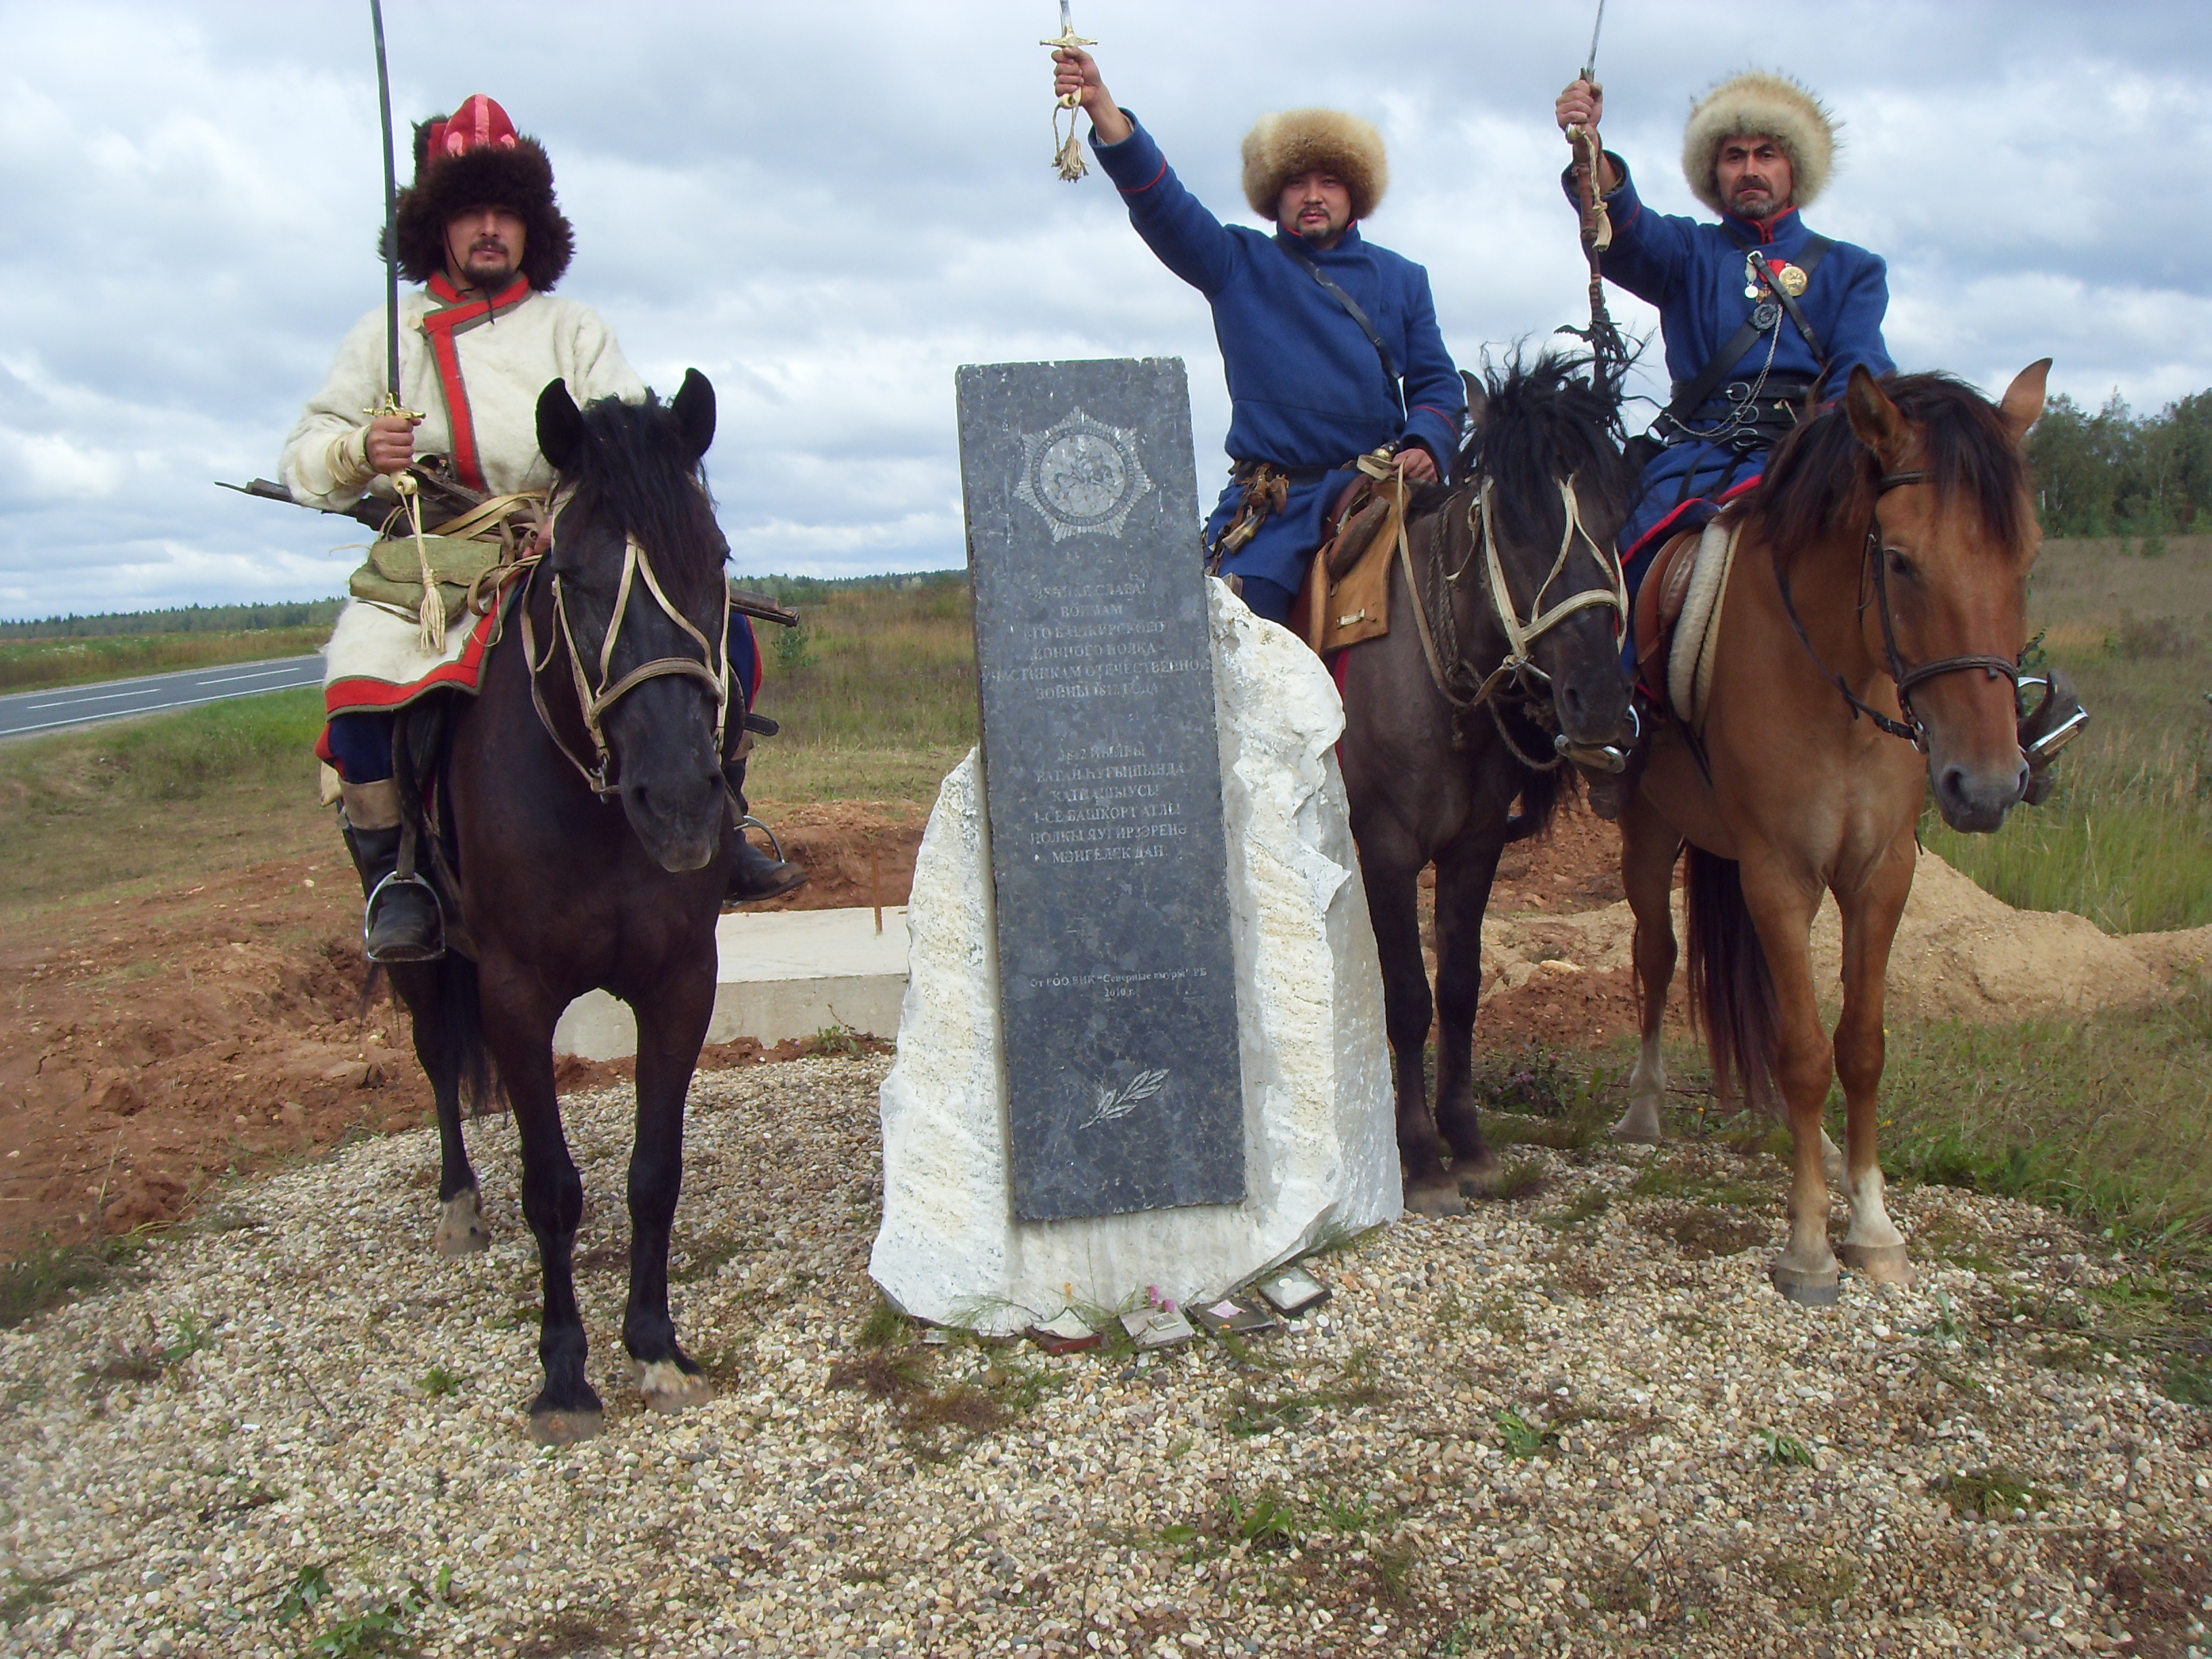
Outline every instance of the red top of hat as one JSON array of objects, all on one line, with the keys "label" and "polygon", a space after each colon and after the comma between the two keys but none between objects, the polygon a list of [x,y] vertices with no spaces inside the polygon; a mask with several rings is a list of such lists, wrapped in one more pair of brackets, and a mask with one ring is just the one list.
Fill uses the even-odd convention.
[{"label": "red top of hat", "polygon": [[512,149],[519,143],[516,129],[502,106],[486,94],[471,94],[447,120],[432,124],[428,136],[429,156],[459,156],[479,149]]}]

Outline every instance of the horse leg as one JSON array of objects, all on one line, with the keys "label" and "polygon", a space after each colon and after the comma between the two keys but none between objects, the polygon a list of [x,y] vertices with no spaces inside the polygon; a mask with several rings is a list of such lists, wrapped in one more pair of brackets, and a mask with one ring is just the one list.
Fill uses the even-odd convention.
[{"label": "horse leg", "polygon": [[681,1186],[685,1097],[712,1012],[715,978],[710,958],[703,973],[680,975],[637,1006],[636,1129],[627,1186],[632,1230],[629,1291],[622,1330],[634,1377],[650,1410],[672,1413],[707,1403],[714,1391],[701,1369],[678,1345],[668,1305],[668,1263],[672,1223]]},{"label": "horse leg", "polygon": [[1791,873],[1771,860],[1741,863],[1743,900],[1756,928],[1773,984],[1778,1050],[1776,1071],[1789,1115],[1792,1139],[1792,1170],[1787,1247],[1771,1269],[1777,1288],[1790,1299],[1818,1305],[1832,1304],[1838,1297],[1839,1273],[1826,1237],[1829,1192],[1822,1152],[1822,1120],[1834,1075],[1834,1049],[1820,1024],[1811,972],[1810,933],[1819,891],[1808,892]]},{"label": "horse leg", "polygon": [[1894,933],[1909,894],[1917,845],[1909,836],[1894,847],[1864,887],[1838,901],[1843,927],[1844,1004],[1835,1035],[1836,1068],[1845,1094],[1847,1158],[1844,1175],[1852,1218],[1842,1252],[1844,1262],[1877,1283],[1908,1285],[1913,1276],[1904,1238],[1886,1212],[1884,1180],[1877,1156],[1878,1091],[1885,1059],[1884,1018],[1887,964]]},{"label": "horse leg", "polygon": [[1613,1139],[1654,1146],[1664,1139],[1659,1109],[1664,1102],[1667,1082],[1662,1042],[1665,1003],[1678,955],[1671,909],[1674,871],[1681,849],[1681,838],[1639,794],[1621,817],[1623,884],[1634,916],[1632,957],[1639,1002],[1640,1049],[1630,1079],[1630,1105],[1611,1129]]},{"label": "horse leg", "polygon": [[587,1343],[574,1284],[574,1243],[584,1208],[582,1183],[562,1127],[550,1042],[558,1010],[547,1006],[532,973],[519,966],[494,970],[486,963],[483,1012],[487,1036],[504,1075],[520,1141],[522,1164],[522,1209],[539,1250],[543,1300],[538,1350],[544,1385],[530,1408],[532,1439],[543,1445],[568,1445],[599,1434],[603,1425],[603,1404],[586,1380]]},{"label": "horse leg", "polygon": [[1441,1142],[1426,1100],[1424,1056],[1433,1008],[1419,939],[1417,902],[1418,866],[1383,868],[1380,856],[1370,862],[1363,848],[1364,880],[1382,973],[1386,1031],[1395,1064],[1396,1121],[1407,1208],[1428,1215],[1462,1215],[1467,1208],[1457,1185],[1443,1166]]},{"label": "horse leg", "polygon": [[1480,1194],[1494,1187],[1499,1163],[1483,1140],[1472,1087],[1472,1036],[1479,1004],[1481,976],[1480,929],[1503,842],[1495,836],[1458,840],[1438,855],[1437,898],[1437,968],[1435,993],[1438,1030],[1436,1121],[1454,1152],[1454,1176],[1462,1193]]},{"label": "horse leg", "polygon": [[465,959],[451,956],[435,963],[394,963],[389,969],[394,988],[410,1008],[412,1038],[416,1055],[433,1087],[441,1143],[440,1211],[432,1241],[437,1253],[450,1259],[489,1249],[491,1234],[482,1216],[477,1176],[468,1158],[462,1130],[461,1086],[465,1065],[465,1045],[475,1040],[475,1031],[460,1028],[474,1023],[458,1018],[447,976],[475,970]]}]

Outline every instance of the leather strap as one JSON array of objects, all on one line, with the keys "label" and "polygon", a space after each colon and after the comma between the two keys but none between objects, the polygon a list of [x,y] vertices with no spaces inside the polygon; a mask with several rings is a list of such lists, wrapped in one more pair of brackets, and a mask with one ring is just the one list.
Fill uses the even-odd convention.
[{"label": "leather strap", "polygon": [[[1668,405],[1664,415],[1679,425],[1686,422],[1727,379],[1743,356],[1765,332],[1749,319],[1718,348],[1698,374]],[[1809,280],[1833,244],[1832,240],[1818,234],[1809,237],[1796,264]],[[1805,336],[1816,357],[1821,356],[1820,345],[1794,301],[1776,283],[1769,283],[1772,292],[1782,300],[1785,310]]]},{"label": "leather strap", "polygon": [[1401,374],[1383,339],[1364,310],[1314,262],[1278,240],[1275,245],[1296,263],[1304,268],[1319,286],[1334,297],[1360,329],[1376,352],[1402,420],[1407,413]]}]

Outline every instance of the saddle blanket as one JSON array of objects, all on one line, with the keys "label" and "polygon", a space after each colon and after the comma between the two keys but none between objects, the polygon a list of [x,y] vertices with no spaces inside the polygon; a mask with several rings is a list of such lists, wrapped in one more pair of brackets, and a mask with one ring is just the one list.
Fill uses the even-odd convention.
[{"label": "saddle blanket", "polygon": [[436,690],[455,690],[472,696],[479,690],[490,646],[497,641],[504,605],[484,617],[464,619],[447,629],[443,652],[433,653],[422,647],[416,617],[375,603],[355,598],[344,607],[325,648],[325,714],[392,712]]},{"label": "saddle blanket", "polygon": [[1733,521],[1717,520],[1670,540],[1654,559],[1640,586],[1634,604],[1637,666],[1644,685],[1656,696],[1662,695],[1673,716],[1694,730],[1702,726],[1717,653],[1723,606],[1738,539],[1738,527]]}]

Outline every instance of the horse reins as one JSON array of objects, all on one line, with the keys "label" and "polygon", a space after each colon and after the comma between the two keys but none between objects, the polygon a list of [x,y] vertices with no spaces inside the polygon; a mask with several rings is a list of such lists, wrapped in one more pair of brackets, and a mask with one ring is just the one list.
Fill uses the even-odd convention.
[{"label": "horse reins", "polygon": [[[520,603],[522,638],[532,702],[546,734],[596,794],[603,798],[618,793],[619,785],[609,777],[615,758],[603,732],[603,718],[623,696],[651,679],[672,676],[692,677],[706,684],[715,698],[714,738],[718,754],[724,740],[729,698],[729,606],[722,606],[720,640],[714,644],[667,599],[646,550],[633,533],[625,536],[624,561],[611,618],[597,658],[597,686],[586,676],[584,654],[575,645],[561,575],[556,571],[550,580],[552,611],[559,630],[541,655],[537,647],[527,585]],[[613,657],[639,578],[660,609],[702,651],[703,661],[679,656],[654,659],[612,680]],[[539,676],[550,666],[555,649],[565,647],[582,722],[598,757],[596,766],[582,760],[560,731],[544,701]],[[550,548],[552,526],[549,523],[538,551],[528,559],[533,568]]]},{"label": "horse reins", "polygon": [[[1470,541],[1468,556],[1456,570],[1443,568],[1441,556],[1431,560],[1442,573],[1442,590],[1437,594],[1438,627],[1446,637],[1441,648],[1432,629],[1411,555],[1402,494],[1397,549],[1413,605],[1416,629],[1432,680],[1440,695],[1462,715],[1486,706],[1502,739],[1520,763],[1541,771],[1557,768],[1568,757],[1563,753],[1536,759],[1522,751],[1504,723],[1498,703],[1506,687],[1516,687],[1524,698],[1535,698],[1549,683],[1549,677],[1533,659],[1534,647],[1541,637],[1578,611],[1601,605],[1613,609],[1616,644],[1630,615],[1624,573],[1582,523],[1573,475],[1555,480],[1564,507],[1564,526],[1557,556],[1530,600],[1531,615],[1524,620],[1510,592],[1494,529],[1493,479],[1484,475],[1466,511]],[[1478,552],[1484,557],[1485,582],[1492,609],[1507,638],[1507,654],[1472,690],[1463,690],[1474,675],[1458,641],[1452,594],[1474,567]],[[1563,573],[1578,537],[1611,580],[1611,587],[1582,589],[1543,611],[1544,596]]]},{"label": "horse reins", "polygon": [[1930,475],[1924,468],[1883,473],[1877,479],[1862,556],[1861,589],[1871,583],[1881,626],[1887,672],[1894,683],[1904,722],[1891,718],[1863,700],[1839,673],[1829,667],[1814,646],[1795,606],[1787,564],[1778,564],[1778,579],[1784,606],[1792,628],[1815,665],[1838,689],[1856,718],[1863,713],[1886,733],[1910,742],[1923,755],[1928,750],[1926,728],[1911,703],[1911,689],[1943,674],[1978,668],[2013,683],[2017,698],[2020,670],[2015,661],[1988,653],[1965,653],[1936,659],[1908,669],[1899,649],[1887,585],[1887,570],[1879,513],[1881,498],[1893,489],[1929,483]]}]

